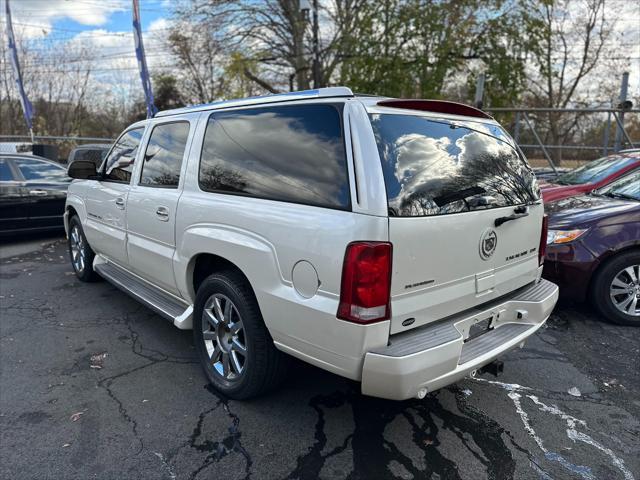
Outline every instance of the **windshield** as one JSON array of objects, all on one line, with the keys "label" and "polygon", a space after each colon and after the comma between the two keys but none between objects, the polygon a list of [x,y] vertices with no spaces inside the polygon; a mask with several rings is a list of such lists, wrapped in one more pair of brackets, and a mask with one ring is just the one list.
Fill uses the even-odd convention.
[{"label": "windshield", "polygon": [[573,185],[591,183],[596,183],[604,179],[610,175],[638,161],[636,157],[620,156],[608,156],[592,161],[557,178],[555,183],[563,185]]},{"label": "windshield", "polygon": [[608,196],[615,198],[625,198],[640,201],[640,169],[631,174],[623,177],[597,192],[598,194]]},{"label": "windshield", "polygon": [[509,138],[500,127],[473,122],[457,122],[437,121],[421,116],[386,114],[370,114],[371,120],[382,164],[390,215],[408,217],[448,214],[531,203],[539,200],[539,190],[532,171],[513,147]]}]

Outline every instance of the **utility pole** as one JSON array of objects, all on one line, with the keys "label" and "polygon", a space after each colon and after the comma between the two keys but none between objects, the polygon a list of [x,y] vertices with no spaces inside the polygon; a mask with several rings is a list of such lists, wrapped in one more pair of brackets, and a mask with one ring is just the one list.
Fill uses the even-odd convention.
[{"label": "utility pole", "polygon": [[605,129],[604,133],[603,146],[603,151],[602,155],[607,157],[609,146],[609,140],[611,125],[611,112],[607,112],[607,120]]},{"label": "utility pole", "polygon": [[[627,97],[629,76],[629,72],[623,72],[622,79],[621,90],[620,92],[618,109],[623,110],[627,108],[625,104]],[[614,147],[614,151],[617,152],[621,149],[621,145],[623,132],[624,118],[624,111],[620,111],[618,114],[620,122],[619,123],[616,130],[615,142]]]},{"label": "utility pole", "polygon": [[318,12],[318,0],[313,0],[312,4],[313,14],[312,26],[313,32],[313,76],[314,88],[318,88],[321,86],[320,69],[319,46],[319,35]]},{"label": "utility pole", "polygon": [[485,75],[484,73],[480,73],[478,76],[476,85],[474,105],[476,108],[481,109],[483,108],[483,97],[484,93]]}]

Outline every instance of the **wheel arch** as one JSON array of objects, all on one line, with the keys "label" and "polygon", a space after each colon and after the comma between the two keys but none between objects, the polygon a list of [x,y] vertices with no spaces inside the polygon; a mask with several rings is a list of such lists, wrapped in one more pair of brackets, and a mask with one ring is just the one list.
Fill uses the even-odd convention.
[{"label": "wheel arch", "polygon": [[77,215],[82,225],[86,216],[86,212],[83,200],[79,196],[72,193],[68,193],[67,196],[63,218],[65,230],[68,235],[69,227],[69,220],[73,215]]},{"label": "wheel arch", "polygon": [[199,286],[204,278],[214,272],[226,269],[238,271],[247,281],[260,306],[265,292],[272,290],[284,282],[274,247],[265,238],[243,229],[211,224],[199,224],[188,228],[182,232],[177,240],[176,255],[174,259],[174,271],[179,290],[184,298],[193,304]]},{"label": "wheel arch", "polygon": [[64,228],[67,235],[69,234],[69,225],[70,219],[74,216],[78,216],[78,212],[76,210],[73,206],[66,206],[65,211],[63,217]]},{"label": "wheel arch", "polygon": [[219,255],[204,252],[195,255],[190,261],[187,269],[190,280],[189,285],[191,289],[189,293],[195,297],[200,286],[208,276],[214,273],[231,270],[240,274],[249,286],[253,293],[253,288],[249,279],[242,269],[231,261]]}]

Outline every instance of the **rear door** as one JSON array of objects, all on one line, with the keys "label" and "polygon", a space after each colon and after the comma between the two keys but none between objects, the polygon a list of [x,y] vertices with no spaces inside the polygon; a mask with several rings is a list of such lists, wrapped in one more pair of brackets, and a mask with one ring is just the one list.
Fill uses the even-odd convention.
[{"label": "rear door", "polygon": [[464,120],[446,121],[404,111],[400,114],[386,113],[370,114],[382,164],[389,209],[389,233],[394,252],[392,282],[392,333],[402,330],[402,321],[415,317],[412,327],[440,319],[506,294],[535,280],[538,272],[538,252],[543,212],[535,177],[502,129],[495,124]]},{"label": "rear door", "polygon": [[173,270],[173,258],[175,251],[175,215],[181,191],[180,187],[183,159],[187,151],[190,128],[190,121],[175,121],[168,123],[156,124],[151,131],[148,143],[141,159],[141,174],[139,180],[129,193],[127,203],[127,221],[129,265],[133,271],[157,285],[173,293],[178,293]]},{"label": "rear door", "polygon": [[68,176],[65,168],[50,162],[36,159],[17,158],[12,161],[23,178],[26,192],[28,196],[27,212],[29,219],[29,227],[34,228],[45,228],[55,226],[63,227],[63,216],[67,190],[71,180]]},{"label": "rear door", "polygon": [[131,179],[140,144],[145,128],[142,126],[125,131],[116,142],[103,164],[102,180],[98,181],[91,181],[87,188],[85,202],[87,217],[84,227],[84,232],[94,251],[123,266],[128,265],[126,222],[126,203],[130,188]]},{"label": "rear door", "polygon": [[8,232],[22,229],[28,227],[28,215],[27,210],[29,201],[26,188],[22,178],[16,170],[10,158],[0,158],[0,232]]}]

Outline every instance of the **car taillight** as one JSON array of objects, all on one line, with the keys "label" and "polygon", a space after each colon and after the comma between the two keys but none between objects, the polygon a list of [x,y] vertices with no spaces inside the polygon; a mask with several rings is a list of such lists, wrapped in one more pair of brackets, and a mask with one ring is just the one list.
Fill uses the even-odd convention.
[{"label": "car taillight", "polygon": [[341,285],[340,301],[337,314],[338,318],[358,323],[365,324],[388,319],[390,318],[390,297],[392,250],[392,244],[385,242],[355,242],[348,245],[344,260]]},{"label": "car taillight", "polygon": [[538,255],[539,259],[539,265],[543,265],[546,252],[547,241],[548,229],[548,216],[545,214],[542,221],[542,228],[539,247]]}]

